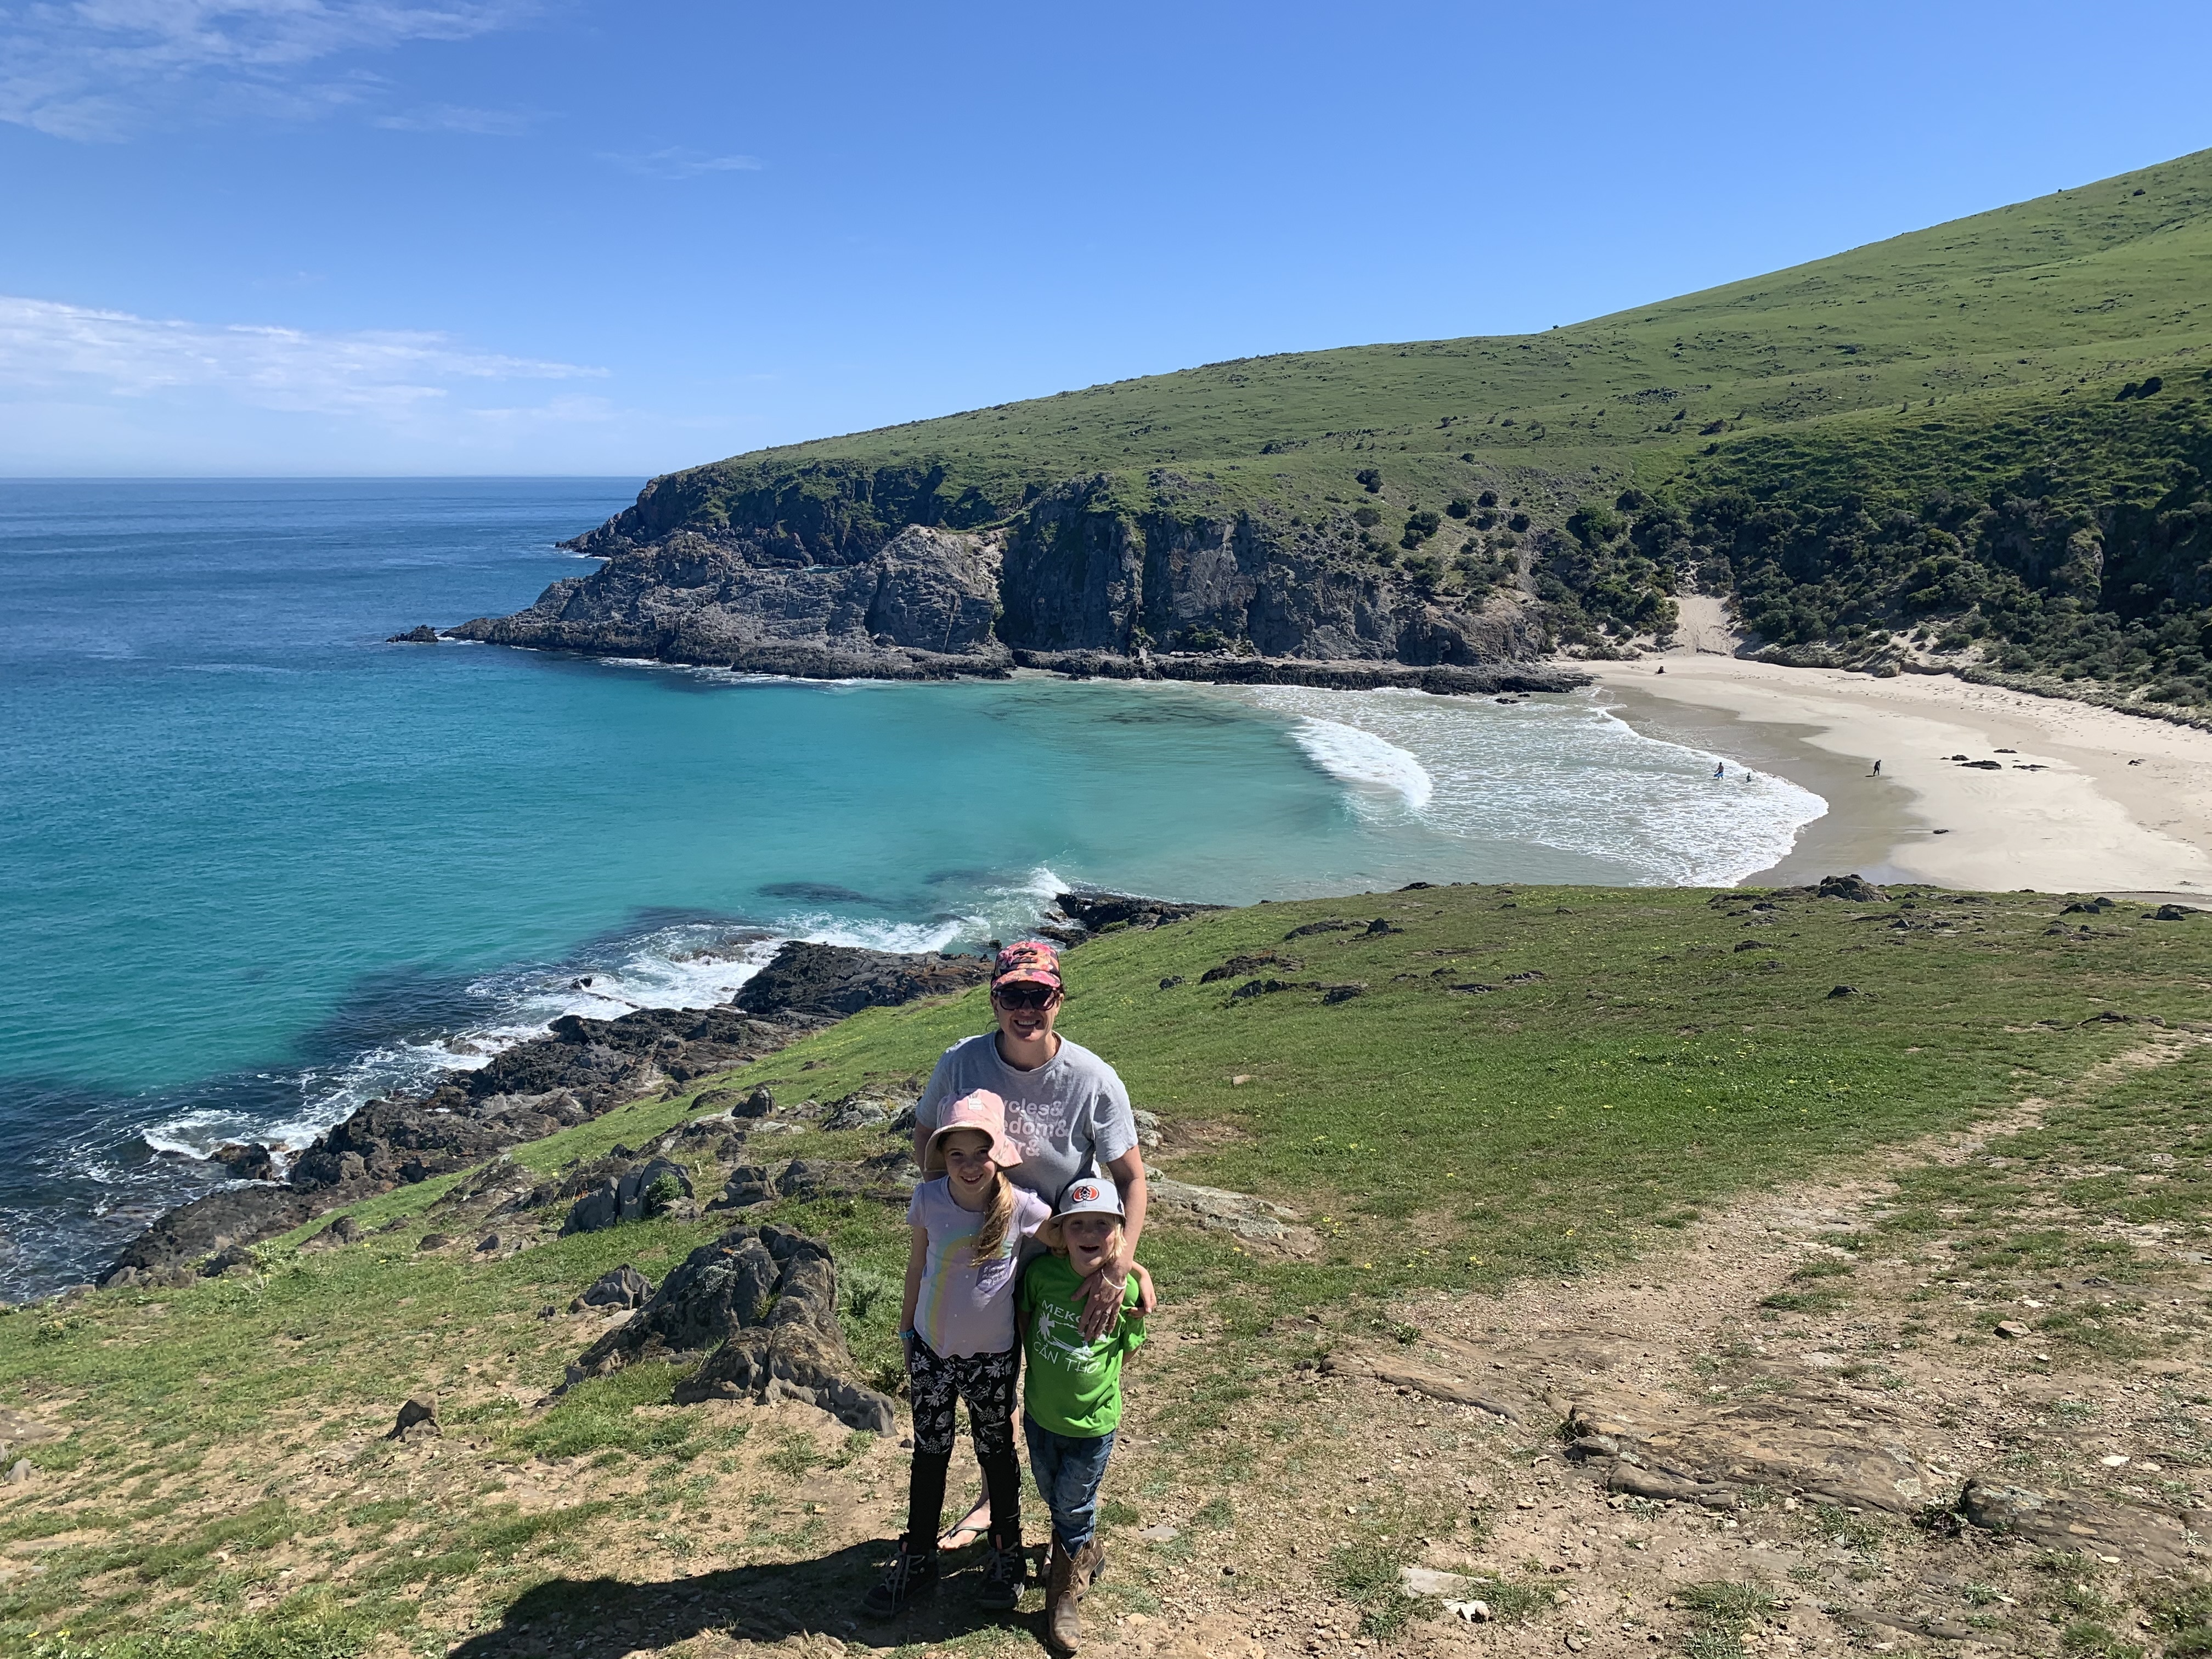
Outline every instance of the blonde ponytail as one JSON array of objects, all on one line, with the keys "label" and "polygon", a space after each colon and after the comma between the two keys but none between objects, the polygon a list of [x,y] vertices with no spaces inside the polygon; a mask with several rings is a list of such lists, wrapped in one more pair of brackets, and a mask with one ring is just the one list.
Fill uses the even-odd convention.
[{"label": "blonde ponytail", "polygon": [[1015,1202],[1013,1188],[1002,1170],[994,1170],[991,1199],[971,1245],[971,1261],[978,1267],[998,1258],[1002,1252],[1014,1218]]}]

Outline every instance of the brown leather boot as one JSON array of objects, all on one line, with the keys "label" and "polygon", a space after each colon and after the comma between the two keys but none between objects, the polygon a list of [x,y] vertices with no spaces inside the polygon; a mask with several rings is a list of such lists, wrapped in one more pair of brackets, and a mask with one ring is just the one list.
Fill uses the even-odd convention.
[{"label": "brown leather boot", "polygon": [[1087,1581],[1079,1588],[1074,1559],[1057,1539],[1054,1539],[1047,1576],[1044,1620],[1046,1643],[1059,1653],[1073,1654],[1079,1645],[1081,1638],[1079,1607],[1081,1588],[1087,1588]]}]

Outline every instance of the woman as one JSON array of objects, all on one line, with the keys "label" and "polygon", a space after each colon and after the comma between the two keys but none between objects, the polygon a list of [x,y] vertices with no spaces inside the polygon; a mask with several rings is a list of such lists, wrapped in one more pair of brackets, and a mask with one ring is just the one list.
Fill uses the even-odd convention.
[{"label": "woman", "polygon": [[[919,1163],[946,1106],[979,1089],[1005,1102],[1005,1131],[1021,1155],[1006,1176],[1051,1206],[1077,1176],[1100,1171],[1115,1181],[1126,1213],[1119,1247],[1085,1283],[1084,1335],[1093,1340],[1112,1326],[1121,1307],[1146,1213],[1146,1178],[1128,1093],[1115,1070],[1093,1052],[1057,1034],[1054,1026],[1066,1000],[1059,959],[1050,944],[1030,939],[1005,946],[995,959],[990,992],[996,1027],[945,1050],[916,1108],[915,1155]],[[960,1547],[988,1528],[988,1504],[981,1503],[940,1540],[942,1547]],[[1139,1310],[1149,1314],[1155,1302],[1146,1295]]]}]

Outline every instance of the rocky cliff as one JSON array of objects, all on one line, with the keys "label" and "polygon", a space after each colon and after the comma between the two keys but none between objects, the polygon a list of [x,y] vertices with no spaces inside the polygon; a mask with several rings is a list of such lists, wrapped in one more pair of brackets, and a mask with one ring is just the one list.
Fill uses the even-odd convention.
[{"label": "rocky cliff", "polygon": [[528,611],[451,629],[452,637],[814,678],[998,676],[1017,663],[1082,673],[1283,680],[1326,676],[1322,665],[1361,665],[1349,684],[1422,684],[1436,690],[1555,689],[1575,679],[1528,667],[1543,649],[1542,631],[1515,587],[1474,595],[1444,589],[1419,568],[1398,572],[1346,555],[1360,528],[1351,510],[1305,521],[1260,505],[1217,505],[1186,480],[1157,470],[1133,496],[1127,478],[1103,474],[1028,490],[1017,508],[950,500],[904,480],[817,467],[801,489],[763,487],[713,493],[692,473],[653,482],[633,507],[568,546],[607,561],[598,572],[553,584]]}]

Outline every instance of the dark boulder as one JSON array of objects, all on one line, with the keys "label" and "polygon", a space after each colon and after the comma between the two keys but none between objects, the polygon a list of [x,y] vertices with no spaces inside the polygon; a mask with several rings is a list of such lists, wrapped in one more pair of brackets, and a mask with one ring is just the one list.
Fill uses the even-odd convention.
[{"label": "dark boulder", "polygon": [[385,1437],[389,1439],[409,1440],[441,1435],[441,1431],[437,1418],[434,1399],[425,1397],[410,1397],[397,1413],[394,1427]]},{"label": "dark boulder", "polygon": [[1140,896],[1103,892],[1060,893],[1054,900],[1055,908],[1076,928],[1078,939],[1085,934],[1127,927],[1150,929],[1223,908],[1216,905],[1180,902]]},{"label": "dark boulder", "polygon": [[1887,894],[1856,873],[1824,876],[1818,884],[1817,892],[1822,897],[1842,899],[1855,902],[1886,902]]},{"label": "dark boulder", "polygon": [[422,624],[406,632],[386,637],[386,643],[425,643],[434,644],[440,642],[441,636],[435,629],[428,624]]},{"label": "dark boulder", "polygon": [[574,1204],[562,1230],[562,1235],[600,1231],[624,1222],[648,1218],[664,1213],[694,1194],[688,1171],[678,1164],[657,1156],[617,1174],[604,1175]]},{"label": "dark boulder", "polygon": [[1252,974],[1264,967],[1294,972],[1303,969],[1304,963],[1301,958],[1280,956],[1273,951],[1268,950],[1249,954],[1237,955],[1200,974],[1200,981],[1201,985]]},{"label": "dark boulder", "polygon": [[642,1308],[653,1293],[653,1285],[633,1267],[625,1264],[602,1275],[574,1299],[571,1305],[572,1312],[591,1308],[607,1310]]},{"label": "dark boulder", "polygon": [[734,1006],[750,1013],[837,1019],[871,1006],[898,1006],[922,997],[957,993],[985,981],[990,964],[981,958],[948,955],[904,955],[793,940],[738,991]]},{"label": "dark boulder", "polygon": [[2149,914],[2148,919],[2160,921],[2181,921],[2203,913],[2193,908],[2171,902],[2160,905]]},{"label": "dark boulder", "polygon": [[777,1195],[765,1168],[755,1165],[742,1165],[732,1170],[722,1194],[708,1206],[710,1210],[742,1208],[773,1200]]},{"label": "dark boulder", "polygon": [[264,1144],[256,1143],[243,1145],[231,1143],[218,1146],[211,1155],[212,1160],[224,1166],[234,1178],[258,1182],[273,1182],[279,1176],[272,1151]]}]

